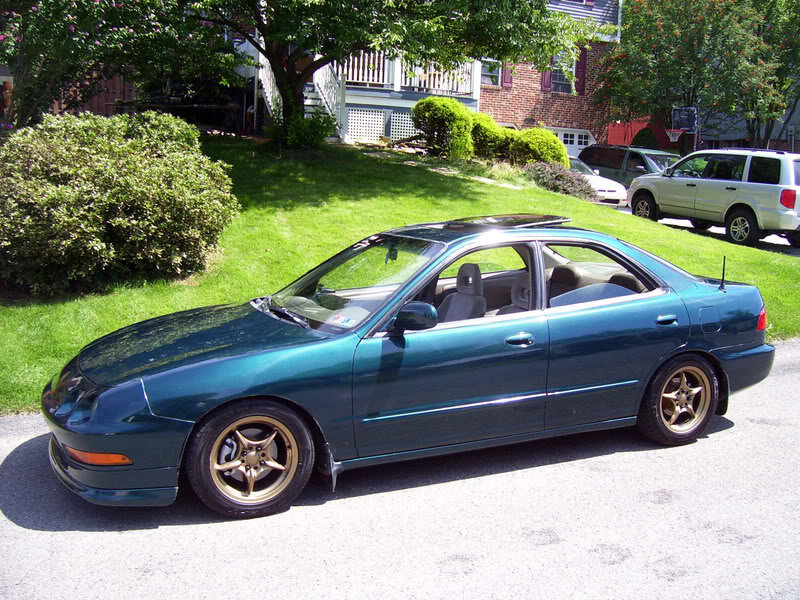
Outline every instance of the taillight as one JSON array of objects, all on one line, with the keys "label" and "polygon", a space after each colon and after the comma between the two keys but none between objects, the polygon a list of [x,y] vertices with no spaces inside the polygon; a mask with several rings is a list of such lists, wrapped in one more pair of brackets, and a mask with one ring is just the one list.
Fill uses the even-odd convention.
[{"label": "taillight", "polygon": [[767,308],[763,307],[759,315],[756,331],[763,331],[766,329],[767,323],[766,309]]},{"label": "taillight", "polygon": [[780,204],[784,206],[789,209],[794,209],[796,200],[796,190],[782,190],[780,198]]}]

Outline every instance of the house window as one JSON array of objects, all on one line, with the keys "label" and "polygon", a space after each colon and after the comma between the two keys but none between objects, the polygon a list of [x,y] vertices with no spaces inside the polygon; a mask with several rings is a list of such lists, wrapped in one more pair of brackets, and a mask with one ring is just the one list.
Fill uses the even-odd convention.
[{"label": "house window", "polygon": [[575,134],[573,133],[564,133],[562,134],[563,138],[563,143],[566,145],[574,145],[575,143]]},{"label": "house window", "polygon": [[481,62],[481,84],[484,85],[500,86],[501,82],[501,63],[492,59],[483,59]]},{"label": "house window", "polygon": [[589,144],[589,135],[587,134],[578,134],[577,137],[577,145],[580,146],[588,146]]}]

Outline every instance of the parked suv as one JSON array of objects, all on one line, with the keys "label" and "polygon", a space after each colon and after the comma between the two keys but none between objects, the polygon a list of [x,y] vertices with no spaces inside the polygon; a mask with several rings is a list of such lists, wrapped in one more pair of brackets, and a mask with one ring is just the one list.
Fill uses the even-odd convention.
[{"label": "parked suv", "polygon": [[600,144],[594,144],[583,149],[578,157],[593,169],[597,169],[600,176],[619,182],[626,188],[630,186],[633,179],[644,174],[661,172],[677,160],[679,156],[670,152],[634,146],[623,146]]},{"label": "parked suv", "polygon": [[628,201],[635,215],[656,220],[665,217],[689,218],[695,228],[706,229],[713,224],[725,224],[727,240],[739,244],[752,244],[769,234],[776,233],[788,238],[792,246],[800,248],[800,217],[796,208],[796,200],[800,187],[800,155],[777,151],[750,149],[701,150],[687,156],[661,174],[640,176],[634,180],[628,192]]}]

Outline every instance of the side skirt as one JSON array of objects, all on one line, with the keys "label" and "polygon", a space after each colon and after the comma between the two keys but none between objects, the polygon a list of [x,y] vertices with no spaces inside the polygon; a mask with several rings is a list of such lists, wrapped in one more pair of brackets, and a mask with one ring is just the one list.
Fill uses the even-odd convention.
[{"label": "side skirt", "polygon": [[593,423],[516,435],[415,450],[399,452],[345,460],[335,464],[341,467],[336,471],[344,471],[362,467],[443,455],[525,442],[587,432],[619,428],[632,426],[636,424],[636,417],[632,416]]}]

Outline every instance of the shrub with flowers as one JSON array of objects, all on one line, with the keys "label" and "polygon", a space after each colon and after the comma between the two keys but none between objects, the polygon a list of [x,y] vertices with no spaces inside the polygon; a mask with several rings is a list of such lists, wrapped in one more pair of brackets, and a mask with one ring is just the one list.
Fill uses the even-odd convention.
[{"label": "shrub with flowers", "polygon": [[79,117],[46,116],[42,124],[13,132],[0,149],[0,281],[13,282],[40,294],[55,294],[75,285],[85,290],[100,288],[107,280],[135,275],[171,276],[204,269],[206,255],[214,248],[223,229],[239,210],[224,163],[213,162],[200,152],[197,129],[175,117],[150,112],[132,117],[123,114],[110,118],[84,114]]}]

